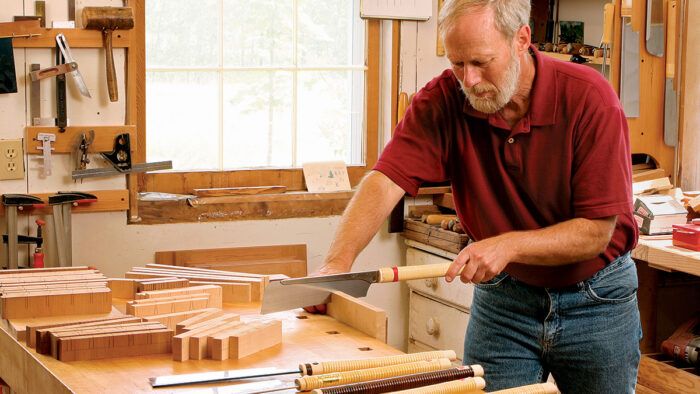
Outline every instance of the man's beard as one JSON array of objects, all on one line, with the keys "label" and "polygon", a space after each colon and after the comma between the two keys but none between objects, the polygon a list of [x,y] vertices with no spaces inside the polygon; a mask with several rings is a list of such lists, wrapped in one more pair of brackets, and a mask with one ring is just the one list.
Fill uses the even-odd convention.
[{"label": "man's beard", "polygon": [[[517,88],[520,74],[520,63],[516,55],[515,50],[511,49],[511,61],[505,74],[500,89],[490,82],[484,81],[479,83],[469,88],[465,88],[461,79],[459,82],[462,90],[465,94],[471,106],[478,111],[489,114],[497,112],[504,107],[512,98]],[[479,97],[475,94],[491,92],[492,97]]]}]

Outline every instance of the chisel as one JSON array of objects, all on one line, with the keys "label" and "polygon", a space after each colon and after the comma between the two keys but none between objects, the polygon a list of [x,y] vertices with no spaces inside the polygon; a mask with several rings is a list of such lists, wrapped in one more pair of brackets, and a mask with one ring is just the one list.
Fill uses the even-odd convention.
[{"label": "chisel", "polygon": [[154,377],[149,379],[151,386],[155,388],[181,385],[230,381],[266,377],[297,374],[303,376],[310,376],[372,368],[429,360],[446,358],[453,361],[457,359],[454,350],[443,350],[374,358],[370,359],[326,361],[300,364],[297,369],[283,369],[274,367],[234,370]]}]

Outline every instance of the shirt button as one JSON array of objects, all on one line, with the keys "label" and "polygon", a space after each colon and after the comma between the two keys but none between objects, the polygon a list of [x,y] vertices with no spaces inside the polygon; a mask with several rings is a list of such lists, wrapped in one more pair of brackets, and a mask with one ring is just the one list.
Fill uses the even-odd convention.
[{"label": "shirt button", "polygon": [[514,141],[514,137],[513,139],[512,137],[507,140],[507,141],[509,144],[513,144],[515,140]]}]

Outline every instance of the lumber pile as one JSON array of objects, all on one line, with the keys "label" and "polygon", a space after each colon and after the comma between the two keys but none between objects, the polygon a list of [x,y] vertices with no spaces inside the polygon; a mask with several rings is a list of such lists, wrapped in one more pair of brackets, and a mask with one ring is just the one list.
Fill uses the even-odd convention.
[{"label": "lumber pile", "polygon": [[101,319],[80,322],[56,324],[44,326],[28,326],[27,343],[28,347],[35,347],[37,352],[41,354],[51,355],[61,361],[91,360],[98,359],[141,355],[171,353],[173,330],[167,329],[162,323],[145,321],[140,318],[132,316]]},{"label": "lumber pile", "polygon": [[280,321],[267,319],[242,322],[238,315],[221,311],[211,311],[181,322],[176,327],[176,334],[173,338],[173,359],[177,361],[198,360],[205,358],[210,358],[215,360],[238,359],[253,354],[281,343],[282,339],[282,326]]},{"label": "lumber pile", "polygon": [[125,274],[125,278],[138,280],[171,277],[188,280],[190,285],[216,285],[221,287],[223,302],[236,303],[258,302],[262,300],[264,289],[271,280],[278,280],[288,278],[284,275],[264,275],[199,268],[153,264],[148,264],[144,267],[134,267]]},{"label": "lumber pile", "polygon": [[170,276],[160,277],[141,279],[133,279],[111,278],[108,281],[108,285],[112,290],[114,298],[133,300],[138,292],[162,290],[184,288],[190,285],[189,280]]},{"label": "lumber pile", "polygon": [[112,307],[111,302],[112,294],[110,289],[107,285],[107,278],[97,270],[86,267],[65,267],[61,268],[29,269],[5,270],[0,271],[0,317],[4,319],[11,319],[90,314],[109,313]]}]

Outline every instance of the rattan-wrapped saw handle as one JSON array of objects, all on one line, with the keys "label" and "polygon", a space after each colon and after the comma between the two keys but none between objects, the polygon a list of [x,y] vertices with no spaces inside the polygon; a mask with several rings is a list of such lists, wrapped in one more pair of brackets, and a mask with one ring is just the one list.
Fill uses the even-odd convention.
[{"label": "rattan-wrapped saw handle", "polygon": [[560,392],[555,384],[548,382],[542,383],[529,385],[507,389],[502,390],[491,393],[493,394],[554,394],[559,394]]},{"label": "rattan-wrapped saw handle", "polygon": [[415,362],[374,368],[332,373],[313,376],[306,376],[295,379],[295,383],[299,391],[308,391],[320,388],[348,384],[411,374],[440,370],[452,367],[451,360],[446,358],[436,359],[437,360]]},{"label": "rattan-wrapped saw handle", "polygon": [[441,383],[408,390],[398,391],[395,393],[408,394],[439,394],[462,393],[466,393],[483,389],[486,384],[485,380],[481,377],[476,377],[472,378],[468,378]]},{"label": "rattan-wrapped saw handle", "polygon": [[452,360],[456,360],[456,353],[452,350],[435,351],[423,352],[401,355],[381,357],[369,359],[328,361],[323,362],[300,364],[299,366],[302,376],[311,375],[317,375],[335,372],[353,371],[362,369],[366,369],[407,363],[445,358]]}]

